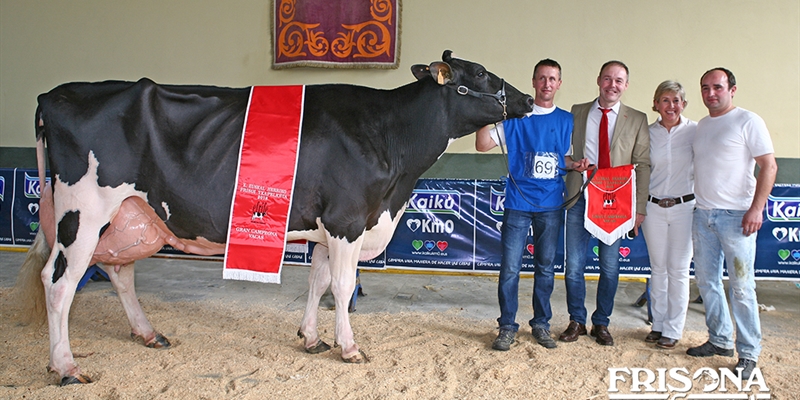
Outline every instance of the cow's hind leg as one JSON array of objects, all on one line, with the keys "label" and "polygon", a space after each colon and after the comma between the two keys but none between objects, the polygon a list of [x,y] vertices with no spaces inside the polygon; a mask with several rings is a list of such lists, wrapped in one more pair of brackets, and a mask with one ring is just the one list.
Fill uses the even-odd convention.
[{"label": "cow's hind leg", "polygon": [[335,298],[336,310],[336,326],[335,330],[337,343],[342,346],[342,359],[349,363],[362,363],[368,361],[367,357],[358,347],[355,342],[349,318],[348,306],[356,284],[356,273],[358,260],[364,236],[362,235],[352,243],[348,242],[346,238],[334,239],[328,233],[328,242],[330,254],[329,258],[331,279],[331,290]]},{"label": "cow's hind leg", "polygon": [[154,348],[167,348],[171,345],[168,339],[155,331],[146,316],[139,302],[135,292],[134,279],[134,262],[123,266],[115,265],[101,265],[102,269],[107,273],[125,311],[131,327],[131,337],[135,339],[140,338],[147,347]]},{"label": "cow's hind leg", "polygon": [[331,278],[328,257],[328,248],[318,243],[314,248],[309,276],[309,292],[305,312],[297,335],[304,338],[304,346],[306,351],[313,354],[324,352],[330,349],[330,345],[324,342],[319,338],[318,331],[318,311],[320,299],[330,284]]},{"label": "cow's hind leg", "polygon": [[[58,230],[59,242],[55,244],[47,263],[41,274],[42,281],[44,286],[50,338],[50,362],[48,369],[58,374],[61,378],[61,385],[77,383],[88,383],[92,380],[81,373],[80,369],[74,360],[69,341],[68,323],[70,310],[78,283],[88,268],[94,247],[97,242],[98,227],[91,236],[82,226],[77,233],[69,227],[70,223],[60,223]],[[71,217],[65,216],[62,221],[68,221]]]}]

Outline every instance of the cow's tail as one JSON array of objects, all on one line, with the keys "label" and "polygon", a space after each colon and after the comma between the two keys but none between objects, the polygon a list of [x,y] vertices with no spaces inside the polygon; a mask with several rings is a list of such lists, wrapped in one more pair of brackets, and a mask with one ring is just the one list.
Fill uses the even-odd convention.
[{"label": "cow's tail", "polygon": [[[41,324],[46,320],[46,304],[45,293],[41,273],[49,257],[51,250],[40,223],[40,228],[34,240],[18,273],[13,293],[15,300],[14,304],[20,309],[20,320],[24,323],[28,324],[37,322]],[[37,143],[37,164],[40,186],[40,191],[49,190],[46,184],[45,169],[45,129],[42,117],[41,106],[36,109],[35,120],[35,128]]]},{"label": "cow's tail", "polygon": [[45,237],[44,233],[40,230],[37,234],[33,243],[29,249],[22,265],[19,270],[13,293],[14,299],[14,304],[18,307],[20,320],[25,324],[36,323],[43,324],[46,320],[46,303],[44,287],[41,275],[43,269],[50,255],[51,250]]},{"label": "cow's tail", "polygon": [[37,106],[35,117],[35,128],[37,145],[36,149],[38,174],[40,186],[40,191],[45,190],[46,179],[45,158],[46,160],[45,147],[45,128],[42,113],[41,106]]}]

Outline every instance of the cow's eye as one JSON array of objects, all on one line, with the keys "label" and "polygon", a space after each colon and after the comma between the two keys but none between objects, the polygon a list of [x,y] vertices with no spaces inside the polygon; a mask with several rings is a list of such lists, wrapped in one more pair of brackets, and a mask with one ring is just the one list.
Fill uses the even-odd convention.
[{"label": "cow's eye", "polygon": [[480,71],[477,73],[477,77],[482,78],[485,76],[485,71]]}]

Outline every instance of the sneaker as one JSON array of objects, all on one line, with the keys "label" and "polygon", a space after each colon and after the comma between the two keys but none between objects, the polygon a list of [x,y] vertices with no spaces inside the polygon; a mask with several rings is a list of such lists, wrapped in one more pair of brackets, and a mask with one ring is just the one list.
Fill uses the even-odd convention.
[{"label": "sneaker", "polygon": [[707,357],[717,355],[731,357],[735,354],[733,349],[727,349],[719,347],[707,341],[701,345],[696,347],[692,347],[688,349],[686,353],[691,356],[698,357]]},{"label": "sneaker", "polygon": [[552,349],[557,347],[557,345],[550,335],[549,330],[541,327],[532,327],[532,335],[535,340],[542,346],[548,349]]},{"label": "sneaker", "polygon": [[514,339],[516,334],[517,333],[510,329],[501,329],[497,337],[494,341],[492,347],[493,349],[503,351],[508,351],[512,343],[514,343]]},{"label": "sneaker", "polygon": [[753,371],[756,366],[756,361],[748,359],[740,358],[735,368],[736,372],[741,374],[740,377],[743,382],[749,379]]}]

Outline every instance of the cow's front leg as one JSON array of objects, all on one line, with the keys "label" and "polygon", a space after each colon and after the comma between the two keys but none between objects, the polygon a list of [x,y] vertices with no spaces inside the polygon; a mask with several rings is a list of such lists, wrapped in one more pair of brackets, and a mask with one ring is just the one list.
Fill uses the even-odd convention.
[{"label": "cow's front leg", "polygon": [[320,299],[330,284],[331,278],[328,257],[328,248],[321,244],[317,244],[314,248],[309,276],[309,292],[305,312],[297,335],[304,338],[304,346],[306,351],[313,354],[321,353],[330,349],[330,345],[324,342],[319,338],[318,331],[318,311]]},{"label": "cow's front leg", "polygon": [[356,274],[358,258],[363,240],[363,235],[352,243],[348,243],[346,239],[333,239],[329,237],[331,281],[331,290],[335,298],[336,310],[336,322],[335,333],[336,341],[342,348],[342,359],[349,363],[362,363],[368,361],[367,357],[358,347],[355,341],[349,318],[348,306],[356,284]]},{"label": "cow's front leg", "polygon": [[101,264],[101,268],[107,273],[125,311],[131,327],[131,338],[141,338],[146,346],[152,348],[167,348],[171,345],[169,340],[154,330],[147,318],[139,302],[135,292],[134,279],[134,262],[123,266],[117,265],[109,265]]}]

